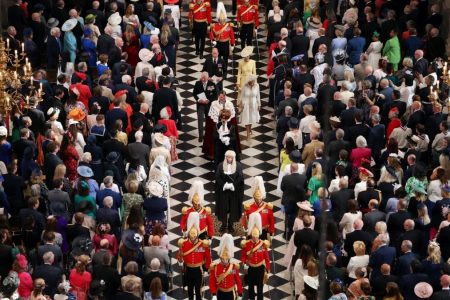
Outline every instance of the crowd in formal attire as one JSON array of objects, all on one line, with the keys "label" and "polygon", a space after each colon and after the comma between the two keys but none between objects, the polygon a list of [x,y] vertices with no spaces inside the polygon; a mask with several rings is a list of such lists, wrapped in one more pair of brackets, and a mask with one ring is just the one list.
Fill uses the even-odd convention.
[{"label": "crowd in formal attire", "polygon": [[[340,0],[232,1],[232,16],[221,1],[196,0],[189,3],[188,22],[196,53],[204,66],[192,92],[198,120],[198,139],[204,155],[214,163],[214,210],[205,203],[203,182],[194,180],[181,215],[178,249],[169,244],[168,230],[171,220],[171,164],[179,159],[177,145],[182,128],[182,97],[177,90],[176,62],[181,26],[181,1],[87,1],[59,0],[55,1],[15,0],[8,10],[8,27],[3,37],[9,49],[24,52],[33,69],[29,87],[25,85],[22,92],[28,95],[0,125],[0,267],[2,299],[169,299],[173,267],[178,267],[189,299],[202,299],[205,283],[213,299],[241,299],[246,285],[249,299],[263,300],[263,288],[274,269],[271,265],[271,238],[276,234],[274,212],[281,209],[285,227],[281,233],[288,247],[283,259],[294,287],[291,292],[296,299],[367,300],[447,299],[450,295],[450,140],[447,99],[449,90],[446,44],[439,32],[445,20],[438,4],[428,5],[427,1]],[[265,182],[260,175],[246,180],[252,199],[244,202],[245,189],[239,125],[244,126],[247,140],[251,140],[263,106],[272,111],[276,129],[273,138],[279,154],[279,176],[276,189],[282,205],[275,205],[266,198]],[[236,258],[233,237],[238,222],[244,228],[241,257]],[[236,99],[231,99],[223,89],[224,80],[235,79]],[[269,56],[265,78],[256,66],[263,50]],[[221,235],[217,261],[212,261],[211,238]],[[266,49],[255,38],[264,26],[267,30]],[[269,99],[261,98],[262,81],[268,80]],[[204,58],[208,37],[211,41],[211,54]],[[211,10],[217,8],[214,23]],[[235,53],[241,56],[235,67]]]}]

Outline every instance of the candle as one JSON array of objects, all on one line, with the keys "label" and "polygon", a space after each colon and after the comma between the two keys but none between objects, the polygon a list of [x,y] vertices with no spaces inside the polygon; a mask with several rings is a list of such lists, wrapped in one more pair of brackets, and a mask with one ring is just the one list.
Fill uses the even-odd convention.
[{"label": "candle", "polygon": [[26,101],[29,106],[29,96],[26,96]]},{"label": "candle", "polygon": [[17,73],[18,72],[14,71],[14,78],[17,79]]},{"label": "candle", "polygon": [[27,72],[26,71],[26,67],[24,65],[23,70],[24,70],[24,74],[25,76]]},{"label": "candle", "polygon": [[26,57],[25,63],[27,66],[28,62],[28,58]]},{"label": "candle", "polygon": [[40,90],[42,90],[42,83],[40,83]]},{"label": "candle", "polygon": [[33,79],[31,75],[30,80],[30,86],[33,86]]},{"label": "candle", "polygon": [[7,106],[9,106],[9,96],[8,98],[7,96],[6,101]]},{"label": "candle", "polygon": [[437,80],[437,89],[439,89],[439,80]]},{"label": "candle", "polygon": [[24,53],[24,43],[21,43],[22,53]]},{"label": "candle", "polygon": [[7,40],[7,49],[9,49],[9,37]]},{"label": "candle", "polygon": [[16,49],[15,52],[15,56],[17,59],[18,54]]}]

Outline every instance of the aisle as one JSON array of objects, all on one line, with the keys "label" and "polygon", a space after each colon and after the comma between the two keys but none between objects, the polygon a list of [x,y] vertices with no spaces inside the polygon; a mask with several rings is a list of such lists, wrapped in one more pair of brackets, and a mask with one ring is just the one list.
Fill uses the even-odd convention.
[{"label": "aisle", "polygon": [[[183,98],[184,103],[181,111],[183,123],[183,128],[177,148],[179,152],[179,160],[172,166],[171,213],[172,219],[169,225],[169,235],[173,249],[177,249],[177,244],[180,234],[179,225],[181,210],[187,204],[188,191],[193,181],[200,179],[205,183],[205,198],[214,213],[214,179],[213,162],[206,159],[201,152],[201,144],[198,139],[196,108],[192,93],[195,81],[199,79],[203,61],[196,57],[193,43],[190,39],[190,33],[186,31],[187,27],[186,13],[183,13],[182,26],[180,30],[181,40],[177,56],[177,77],[180,82],[178,90]],[[265,299],[290,299],[291,289],[286,268],[280,261],[285,255],[286,246],[282,234],[284,230],[283,216],[280,210],[280,200],[276,193],[278,162],[274,131],[275,123],[271,118],[272,110],[267,108],[268,92],[268,83],[265,76],[267,57],[265,42],[265,32],[259,32],[260,59],[255,49],[252,59],[257,61],[258,77],[263,105],[260,125],[253,129],[253,138],[247,142],[244,137],[246,131],[241,127],[242,163],[245,176],[245,200],[252,199],[249,190],[250,178],[257,175],[262,176],[265,182],[267,197],[266,201],[274,203],[274,207],[276,226],[276,235],[273,240],[271,254],[270,252],[272,267],[268,286],[264,287]],[[183,291],[179,266],[173,258],[174,280],[174,289],[168,294],[175,299],[187,299],[187,291]],[[228,78],[224,83],[224,89],[227,93],[227,97],[234,100],[236,96],[234,90],[235,76],[231,76],[231,68],[230,66]],[[213,260],[217,258],[218,238],[212,238]],[[240,258],[241,252],[239,248],[241,237],[235,237],[235,243],[236,249],[235,258]],[[239,59],[240,48],[237,44],[235,51],[235,67]],[[212,299],[206,283],[204,299]],[[212,50],[208,39],[205,56]],[[231,6],[226,4],[228,14],[231,15]]]}]

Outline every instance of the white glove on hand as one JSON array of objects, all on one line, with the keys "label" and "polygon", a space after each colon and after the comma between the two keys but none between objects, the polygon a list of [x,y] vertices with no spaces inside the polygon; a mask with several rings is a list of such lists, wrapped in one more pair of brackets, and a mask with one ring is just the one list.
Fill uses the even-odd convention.
[{"label": "white glove on hand", "polygon": [[231,52],[233,52],[235,47],[233,46],[231,46]]},{"label": "white glove on hand", "polygon": [[385,95],[381,94],[378,96],[382,99],[385,99]]},{"label": "white glove on hand", "polygon": [[212,298],[212,300],[217,300],[217,296],[215,294]]},{"label": "white glove on hand", "polygon": [[225,137],[223,140],[224,143],[227,147],[230,143],[230,138],[229,137]]},{"label": "white glove on hand", "polygon": [[256,28],[254,30],[256,34],[258,32],[258,28]]},{"label": "white glove on hand", "polygon": [[239,296],[238,295],[237,300],[242,300],[242,298],[243,297]]},{"label": "white glove on hand", "polygon": [[216,41],[212,41],[212,45],[215,47],[217,44],[217,42]]},{"label": "white glove on hand", "polygon": [[224,191],[228,189],[228,183],[225,183],[223,187],[223,191]]},{"label": "white glove on hand", "polygon": [[182,268],[183,266],[183,262],[178,261],[178,265]]},{"label": "white glove on hand", "polygon": [[230,190],[234,192],[235,190],[234,186],[231,182],[230,184]]}]

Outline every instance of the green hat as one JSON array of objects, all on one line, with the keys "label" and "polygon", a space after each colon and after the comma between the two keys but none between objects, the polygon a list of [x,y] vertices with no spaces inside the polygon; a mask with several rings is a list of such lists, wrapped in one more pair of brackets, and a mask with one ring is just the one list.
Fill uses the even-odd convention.
[{"label": "green hat", "polygon": [[373,34],[373,36],[378,38],[380,35],[377,31],[374,31]]},{"label": "green hat", "polygon": [[96,16],[94,14],[90,14],[86,16],[85,19],[85,24],[90,24],[94,23]]},{"label": "green hat", "polygon": [[420,184],[416,184],[413,188],[413,192],[415,193],[419,193],[422,194],[427,195],[427,192],[424,187]]}]

